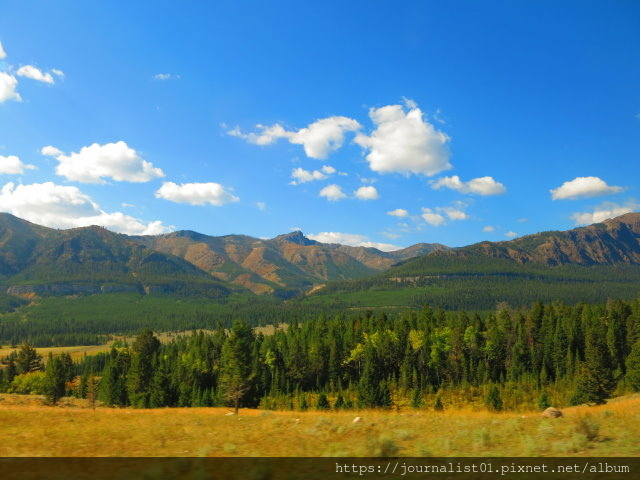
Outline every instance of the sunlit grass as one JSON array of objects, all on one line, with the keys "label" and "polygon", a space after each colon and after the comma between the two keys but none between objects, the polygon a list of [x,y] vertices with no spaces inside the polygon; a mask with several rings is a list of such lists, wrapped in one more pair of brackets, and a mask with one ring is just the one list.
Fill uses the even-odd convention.
[{"label": "sunlit grass", "polygon": [[[430,410],[321,412],[277,412],[242,409],[239,416],[227,415],[229,410],[222,408],[161,409],[145,410],[98,408],[94,411],[80,402],[65,401],[62,407],[46,407],[33,397],[3,396],[0,402],[0,456],[391,456],[640,456],[640,417],[637,413],[640,401],[638,396],[621,399],[599,407],[578,407],[565,409],[563,419],[542,419],[538,412],[494,414],[482,411],[450,410],[440,413]],[[354,417],[361,417],[361,422],[353,423]]]}]

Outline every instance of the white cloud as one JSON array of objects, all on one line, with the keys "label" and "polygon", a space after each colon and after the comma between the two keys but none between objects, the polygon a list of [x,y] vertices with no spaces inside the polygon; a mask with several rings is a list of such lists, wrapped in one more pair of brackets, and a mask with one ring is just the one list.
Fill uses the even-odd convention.
[{"label": "white cloud", "polygon": [[382,251],[392,251],[401,249],[402,247],[390,244],[374,242],[369,241],[368,237],[362,235],[337,232],[323,232],[316,234],[310,234],[306,236],[311,239],[323,243],[336,243],[351,246],[359,246],[371,248],[375,248]]},{"label": "white cloud", "polygon": [[174,79],[179,79],[180,75],[173,74],[169,73],[160,73],[153,75],[152,79],[163,81]]},{"label": "white cloud", "polygon": [[21,97],[16,90],[18,83],[17,79],[13,76],[9,74],[4,72],[0,72],[0,103],[9,100],[21,101]]},{"label": "white cloud", "polygon": [[326,165],[319,170],[309,171],[302,168],[296,168],[293,170],[291,175],[293,179],[290,183],[290,185],[297,185],[299,184],[317,180],[322,180],[328,178],[329,175],[336,173],[336,169],[330,166]]},{"label": "white cloud", "polygon": [[476,178],[466,182],[461,181],[458,175],[454,176],[441,178],[436,181],[430,182],[433,189],[450,188],[464,194],[476,194],[485,196],[502,194],[506,192],[506,189],[502,183],[496,181],[492,177],[488,176]]},{"label": "white cloud", "polygon": [[214,182],[202,183],[188,183],[179,185],[172,182],[165,182],[155,193],[156,197],[171,201],[177,203],[183,203],[201,206],[207,204],[215,206],[220,206],[225,204],[239,201],[240,199],[228,191],[223,185]]},{"label": "white cloud", "polygon": [[264,211],[267,209],[267,205],[265,202],[259,201],[260,202],[256,202],[256,206],[260,211]]},{"label": "white cloud", "polygon": [[485,232],[489,233],[490,232],[494,232],[495,230],[496,229],[492,226],[487,226],[483,227],[482,231]]},{"label": "white cloud", "polygon": [[452,207],[438,207],[437,210],[444,213],[448,216],[450,220],[465,220],[470,217],[462,210],[458,208]]},{"label": "white cloud", "polygon": [[379,192],[377,190],[374,186],[362,186],[354,192],[356,197],[361,200],[374,200],[380,198]]},{"label": "white cloud", "polygon": [[511,238],[511,239],[516,237],[519,235],[516,232],[510,231],[504,234],[507,238]]},{"label": "white cloud", "polygon": [[52,146],[46,146],[41,148],[40,153],[43,155],[56,157],[60,155],[64,155],[64,152],[63,152],[57,148]]},{"label": "white cloud", "polygon": [[0,155],[0,174],[22,174],[27,169],[37,169],[34,165],[25,164],[16,156],[4,156]]},{"label": "white cloud", "polygon": [[610,186],[604,181],[597,177],[589,176],[591,177],[578,177],[570,181],[565,182],[558,188],[550,190],[553,200],[564,199],[576,199],[607,195],[622,192],[624,189],[618,186]]},{"label": "white cloud", "polygon": [[320,191],[319,195],[326,198],[331,201],[337,201],[345,198],[348,196],[342,191],[341,187],[335,184],[332,184],[325,187]]},{"label": "white cloud", "polygon": [[434,209],[423,207],[421,217],[428,223],[433,226],[440,226],[446,224],[446,217],[452,221],[466,220],[471,217],[462,210],[466,205],[461,202],[457,202],[458,207],[446,206],[448,207],[437,207]]},{"label": "white cloud", "polygon": [[626,205],[622,205],[611,202],[606,202],[594,208],[593,212],[577,212],[570,216],[575,223],[577,225],[589,225],[595,223],[599,223],[607,219],[616,217],[640,209],[640,205],[631,199]]},{"label": "white cloud", "polygon": [[402,236],[400,235],[395,233],[389,232],[383,232],[382,234],[389,238],[393,240],[398,238]]},{"label": "white cloud", "polygon": [[61,78],[64,79],[65,75],[63,71],[58,69],[52,69],[51,72]]},{"label": "white cloud", "polygon": [[440,226],[444,224],[446,220],[441,214],[435,213],[432,209],[428,208],[422,208],[423,212],[421,216],[426,222],[433,226]]},{"label": "white cloud", "polygon": [[330,153],[338,149],[343,145],[346,132],[359,130],[362,126],[355,120],[341,116],[334,116],[318,120],[304,128],[294,131],[288,131],[278,123],[271,126],[255,125],[262,132],[243,134],[237,126],[227,134],[241,138],[258,145],[269,145],[281,138],[285,138],[292,144],[302,145],[307,156],[316,159],[326,159]]},{"label": "white cloud", "polygon": [[26,65],[19,68],[16,73],[19,77],[20,76],[28,78],[45,83],[52,84],[56,83],[53,77],[50,73],[45,73],[35,67],[31,65]]},{"label": "white cloud", "polygon": [[55,157],[59,162],[55,172],[69,180],[85,183],[105,183],[105,178],[110,178],[117,181],[139,182],[147,182],[156,178],[165,177],[163,171],[140,157],[136,151],[128,146],[124,141],[100,145],[96,143],[82,148],[79,153],[73,153],[66,155],[56,148],[51,146],[43,147],[41,153]]},{"label": "white cloud", "polygon": [[398,217],[407,217],[409,216],[409,212],[408,211],[404,209],[399,208],[392,211],[387,212],[388,215]]},{"label": "white cloud", "polygon": [[80,191],[77,187],[56,185],[52,182],[38,183],[27,185],[16,185],[10,181],[0,191],[0,210],[8,212],[37,224],[43,225],[53,228],[71,228],[95,225],[103,226],[120,233],[135,234],[157,234],[166,232],[170,229],[163,225],[161,221],[145,222],[119,212],[108,213],[103,210],[87,195]]},{"label": "white cloud", "polygon": [[2,44],[2,42],[0,42],[0,60],[4,59],[7,56]]},{"label": "white cloud", "polygon": [[399,172],[406,174],[420,174],[432,176],[451,167],[449,161],[450,153],[447,147],[450,138],[442,132],[435,129],[433,125],[423,119],[423,112],[412,102],[405,102],[410,111],[406,112],[401,105],[392,105],[370,110],[369,114],[376,127],[370,136],[358,133],[354,142],[369,152],[366,158],[372,170],[381,173]]}]

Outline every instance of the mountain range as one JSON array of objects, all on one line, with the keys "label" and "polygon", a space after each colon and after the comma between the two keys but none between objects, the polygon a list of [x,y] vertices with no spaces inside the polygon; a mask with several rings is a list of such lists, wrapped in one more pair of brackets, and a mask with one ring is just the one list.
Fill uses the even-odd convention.
[{"label": "mountain range", "polygon": [[483,242],[456,249],[439,244],[423,243],[392,252],[385,252],[375,249],[317,242],[296,231],[267,240],[242,235],[210,236],[191,231],[181,231],[155,236],[131,236],[114,233],[97,226],[60,230],[40,226],[6,213],[0,213],[0,286],[12,295],[67,295],[122,291],[145,293],[191,294],[222,297],[234,292],[243,292],[288,298],[301,293],[333,291],[330,286],[340,282],[382,277],[396,281],[446,273],[467,275],[480,272],[516,272],[528,265],[540,269],[568,266],[640,266],[640,213],[631,213],[596,224],[567,231],[549,231],[502,242]]}]

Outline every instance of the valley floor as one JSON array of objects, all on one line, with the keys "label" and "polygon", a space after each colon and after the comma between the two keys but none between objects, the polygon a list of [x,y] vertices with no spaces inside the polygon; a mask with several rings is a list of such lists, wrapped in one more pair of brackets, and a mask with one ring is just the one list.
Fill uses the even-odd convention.
[{"label": "valley floor", "polygon": [[185,457],[228,456],[252,457],[321,456],[469,456],[483,457],[522,456],[640,456],[640,395],[618,398],[600,407],[574,407],[565,409],[563,419],[543,419],[538,412],[522,413],[492,413],[462,410],[434,411],[409,409],[405,411],[277,412],[245,409],[237,416],[229,415],[230,410],[221,408],[183,408],[146,410],[99,408],[94,410],[81,400],[64,399],[57,407],[43,406],[41,399],[33,396],[1,395],[0,403],[0,457],[79,457],[110,456],[125,457],[172,456]]}]

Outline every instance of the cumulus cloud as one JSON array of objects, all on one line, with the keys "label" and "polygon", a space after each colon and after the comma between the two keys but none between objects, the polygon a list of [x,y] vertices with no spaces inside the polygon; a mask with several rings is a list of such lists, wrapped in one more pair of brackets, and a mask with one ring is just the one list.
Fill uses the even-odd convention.
[{"label": "cumulus cloud", "polygon": [[23,174],[25,170],[36,169],[35,165],[25,164],[16,156],[4,156],[0,155],[0,174]]},{"label": "cumulus cloud", "polygon": [[259,125],[255,126],[261,131],[257,133],[242,133],[238,127],[231,130],[227,134],[241,138],[258,145],[269,145],[283,137],[293,144],[302,145],[307,156],[316,159],[325,159],[334,151],[338,149],[343,145],[346,132],[359,130],[361,126],[357,121],[343,116],[334,116],[318,120],[303,128],[296,131],[288,131],[278,123],[271,126]]},{"label": "cumulus cloud", "polygon": [[434,212],[431,208],[422,208],[422,213],[421,217],[429,224],[433,226],[441,226],[446,222],[445,217],[439,214]]},{"label": "cumulus cloud", "polygon": [[494,232],[495,230],[496,229],[492,226],[487,226],[483,227],[482,231],[485,232],[489,233],[490,232]]},{"label": "cumulus cloud", "polygon": [[379,108],[372,108],[368,114],[377,128],[368,136],[361,133],[356,136],[354,142],[369,152],[366,157],[372,170],[381,173],[399,172],[405,174],[422,174],[428,176],[432,176],[440,172],[451,168],[449,161],[450,153],[447,146],[450,138],[423,118],[423,113],[414,102],[406,102],[408,112],[400,105],[390,105]]},{"label": "cumulus cloud", "polygon": [[109,213],[103,210],[87,195],[80,191],[77,187],[56,185],[52,182],[17,185],[11,182],[5,185],[0,191],[0,210],[8,212],[37,224],[43,225],[53,228],[71,228],[95,225],[103,226],[119,233],[152,235],[166,232],[170,229],[163,225],[161,221],[146,222],[119,212]]},{"label": "cumulus cloud", "polygon": [[330,201],[337,201],[345,198],[348,196],[342,191],[341,187],[335,184],[332,184],[325,187],[320,191],[319,195],[326,198]]},{"label": "cumulus cloud", "polygon": [[58,69],[52,69],[51,72],[61,78],[64,79],[65,75],[63,71]]},{"label": "cumulus cloud", "polygon": [[374,200],[380,198],[379,192],[377,190],[374,186],[362,186],[354,192],[356,197],[361,200]]},{"label": "cumulus cloud", "polygon": [[516,237],[519,235],[516,232],[510,231],[506,233],[505,234],[506,237],[511,239]]},{"label": "cumulus cloud", "polygon": [[0,72],[0,103],[9,100],[21,101],[21,97],[17,91],[17,87],[18,83],[17,79],[13,76],[9,74],[4,72]]},{"label": "cumulus cloud", "polygon": [[503,194],[507,191],[503,184],[488,176],[476,178],[466,182],[461,181],[458,175],[454,176],[441,178],[436,181],[430,182],[433,189],[447,188],[452,189],[464,194],[474,194],[486,196]]},{"label": "cumulus cloud", "polygon": [[41,148],[40,152],[42,155],[49,156],[58,157],[56,156],[64,155],[64,152],[63,152],[57,148],[52,146],[46,146]]},{"label": "cumulus cloud", "polygon": [[403,218],[403,217],[407,217],[409,216],[409,212],[408,211],[404,209],[399,208],[392,211],[387,212],[388,215]]},{"label": "cumulus cloud", "polygon": [[423,207],[421,217],[429,224],[433,226],[440,226],[446,224],[447,218],[452,221],[466,220],[470,218],[468,214],[462,210],[465,206],[462,202],[458,202],[458,207],[449,206],[445,207],[436,207],[435,209]]},{"label": "cumulus cloud", "polygon": [[241,200],[222,185],[214,182],[202,183],[188,183],[179,185],[173,182],[165,182],[155,193],[156,197],[171,201],[177,203],[183,203],[201,206],[207,204],[215,206],[220,206]]},{"label": "cumulus cloud", "polygon": [[293,179],[290,183],[292,185],[297,185],[299,184],[317,180],[322,180],[335,173],[336,173],[336,169],[330,166],[326,165],[319,170],[308,171],[301,168],[296,168],[293,170],[291,175]]},{"label": "cumulus cloud", "polygon": [[53,77],[50,73],[43,72],[37,68],[31,65],[26,65],[19,68],[16,73],[19,77],[20,76],[28,78],[45,83],[52,84],[56,83]]},{"label": "cumulus cloud", "polygon": [[594,208],[593,212],[577,212],[570,216],[576,225],[589,225],[595,223],[599,223],[605,220],[638,210],[640,209],[640,205],[634,201],[630,200],[626,205],[622,205],[611,202],[606,202]]},{"label": "cumulus cloud", "polygon": [[558,188],[550,190],[553,200],[564,199],[574,199],[594,197],[618,193],[624,191],[623,187],[617,186],[610,186],[604,181],[597,177],[591,176],[589,177],[578,177],[570,181],[565,182]]},{"label": "cumulus cloud", "polygon": [[375,248],[382,251],[392,251],[401,249],[402,247],[390,244],[374,242],[370,241],[367,237],[363,235],[337,232],[323,232],[316,234],[310,234],[306,236],[311,239],[323,243],[334,243],[351,246],[360,246],[370,248]]},{"label": "cumulus cloud", "polygon": [[56,173],[70,180],[85,183],[105,183],[106,177],[117,181],[136,182],[136,183],[147,182],[156,178],[165,177],[163,171],[140,157],[136,151],[128,146],[124,141],[101,145],[97,143],[81,148],[80,152],[67,155],[55,147],[51,146],[42,147],[41,152],[45,155],[52,156],[58,160],[59,164],[56,168]]}]

